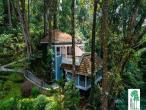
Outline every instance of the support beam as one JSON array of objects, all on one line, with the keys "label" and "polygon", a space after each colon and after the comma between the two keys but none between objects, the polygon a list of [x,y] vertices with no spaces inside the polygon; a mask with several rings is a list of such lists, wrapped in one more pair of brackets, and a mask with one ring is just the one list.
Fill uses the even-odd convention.
[{"label": "support beam", "polygon": [[78,75],[78,87],[79,85],[80,75]]},{"label": "support beam", "polygon": [[85,76],[85,87],[87,87],[87,76]]}]

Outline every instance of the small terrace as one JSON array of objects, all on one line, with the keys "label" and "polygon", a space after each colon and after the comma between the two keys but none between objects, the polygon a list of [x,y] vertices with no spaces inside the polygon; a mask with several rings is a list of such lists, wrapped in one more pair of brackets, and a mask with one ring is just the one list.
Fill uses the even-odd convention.
[{"label": "small terrace", "polygon": [[[67,57],[63,56],[62,59],[62,63],[67,64],[72,64],[72,56],[70,55],[66,56]],[[76,65],[80,65],[80,62],[82,58],[82,56],[77,56],[76,55],[75,60]]]}]

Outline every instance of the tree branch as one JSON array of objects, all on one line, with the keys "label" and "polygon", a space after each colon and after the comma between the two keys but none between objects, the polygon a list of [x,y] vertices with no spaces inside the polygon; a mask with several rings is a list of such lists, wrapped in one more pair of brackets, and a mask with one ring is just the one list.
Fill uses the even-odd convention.
[{"label": "tree branch", "polygon": [[136,18],[138,14],[139,6],[138,8],[139,2],[139,0],[137,4],[136,3],[133,9],[133,13],[131,17],[130,16],[129,24],[127,29],[128,33],[130,31],[131,32],[135,26],[136,24]]},{"label": "tree branch", "polygon": [[140,30],[143,23],[146,17],[146,12],[145,10],[140,20],[135,27],[134,33],[135,35],[138,31],[139,30]]},{"label": "tree branch", "polygon": [[146,42],[144,42],[142,43],[137,44],[134,48],[133,46],[133,49],[138,50],[144,48],[146,48]]},{"label": "tree branch", "polygon": [[143,31],[138,35],[137,39],[138,43],[146,33],[146,26]]}]

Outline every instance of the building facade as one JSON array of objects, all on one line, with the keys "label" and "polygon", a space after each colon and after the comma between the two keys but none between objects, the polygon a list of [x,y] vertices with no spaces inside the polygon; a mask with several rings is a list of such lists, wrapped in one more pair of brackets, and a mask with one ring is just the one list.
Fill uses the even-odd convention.
[{"label": "building facade", "polygon": [[[51,46],[54,52],[53,59],[55,74],[55,80],[58,80],[62,78],[62,77],[66,79],[67,81],[71,80],[73,75],[72,74],[72,36],[68,34],[62,32],[58,30],[53,30],[50,32],[52,37],[47,36],[41,40],[41,43],[51,43]],[[78,88],[86,91],[87,90],[91,87],[90,81],[91,71],[91,54],[89,53],[84,52],[84,45],[81,39],[77,38],[75,40],[75,49],[76,73],[76,82],[75,80],[77,89]],[[96,82],[99,82],[102,78],[101,74],[102,60],[98,57],[96,55],[96,60],[95,58],[96,64],[96,74],[97,72],[96,78]]]}]

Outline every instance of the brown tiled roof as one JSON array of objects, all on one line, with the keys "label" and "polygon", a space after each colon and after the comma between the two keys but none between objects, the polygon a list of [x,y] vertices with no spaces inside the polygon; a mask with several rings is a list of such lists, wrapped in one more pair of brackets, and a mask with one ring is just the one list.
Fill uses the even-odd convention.
[{"label": "brown tiled roof", "polygon": [[[88,76],[92,75],[91,74],[91,55],[87,55],[89,56],[84,56],[84,57],[79,67],[78,74]],[[99,66],[103,65],[102,64],[102,60],[98,57],[96,56],[95,64],[96,62],[95,67],[96,71],[97,70]]]},{"label": "brown tiled roof", "polygon": [[[76,66],[76,73],[82,75],[86,76],[90,76],[91,74],[91,55],[84,55],[81,62],[79,66]],[[96,56],[96,66],[95,64],[96,71],[100,65],[101,67],[102,65],[102,61],[100,57]],[[70,64],[62,64],[61,67],[68,70],[72,70],[72,65]]]},{"label": "brown tiled roof", "polygon": [[[66,33],[62,32],[58,30],[52,30],[48,32],[47,36],[42,39],[40,43],[49,43],[50,42],[54,44],[58,44],[63,43],[61,44],[66,43],[72,43],[72,36]],[[77,38],[76,39],[76,43],[82,43],[81,39]],[[49,33],[52,37],[50,39],[49,35]]]}]

